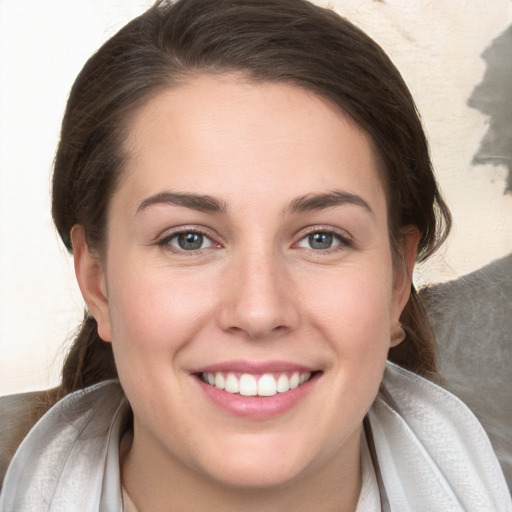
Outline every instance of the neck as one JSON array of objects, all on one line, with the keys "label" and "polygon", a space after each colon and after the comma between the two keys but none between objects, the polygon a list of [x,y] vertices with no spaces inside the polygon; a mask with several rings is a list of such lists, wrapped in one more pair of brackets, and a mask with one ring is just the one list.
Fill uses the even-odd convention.
[{"label": "neck", "polygon": [[164,451],[161,446],[145,441],[144,437],[137,443],[137,429],[135,429],[134,441],[122,462],[122,480],[125,488],[140,512],[155,510],[174,512],[185,510],[206,512],[211,511],[237,512],[241,510],[248,512],[280,512],[284,510],[293,510],[299,512],[318,510],[329,512],[354,512],[359,496],[361,485],[360,439],[361,431],[357,431],[330,459],[311,466],[285,483],[278,483],[274,485],[252,487],[227,483],[216,479],[184,464]]}]

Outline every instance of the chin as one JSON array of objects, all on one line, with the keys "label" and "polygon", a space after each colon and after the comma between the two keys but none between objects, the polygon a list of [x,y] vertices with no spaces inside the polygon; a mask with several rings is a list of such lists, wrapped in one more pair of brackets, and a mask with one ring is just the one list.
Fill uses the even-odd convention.
[{"label": "chin", "polygon": [[240,455],[236,455],[236,460],[226,460],[221,464],[215,466],[214,471],[208,471],[214,480],[226,487],[248,491],[252,490],[273,489],[277,489],[292,483],[300,478],[305,471],[305,467],[299,467],[295,464],[289,464],[285,462],[277,461],[271,457],[264,461],[262,460],[255,461],[250,458],[246,458]]},{"label": "chin", "polygon": [[279,488],[290,484],[315,471],[321,463],[319,455],[312,442],[295,434],[292,438],[288,432],[271,435],[267,434],[244,436],[246,439],[231,440],[227,443],[219,443],[204,462],[201,472],[209,474],[211,479],[227,487],[250,490]]}]

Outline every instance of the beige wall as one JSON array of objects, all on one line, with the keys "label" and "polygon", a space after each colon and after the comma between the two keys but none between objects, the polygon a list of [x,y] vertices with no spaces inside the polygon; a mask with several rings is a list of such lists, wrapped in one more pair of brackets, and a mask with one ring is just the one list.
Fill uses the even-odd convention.
[{"label": "beige wall", "polygon": [[[329,2],[371,35],[384,47],[398,67],[412,90],[428,134],[436,173],[454,218],[453,230],[444,250],[417,271],[417,283],[426,283],[439,280],[448,280],[472,271],[499,257],[512,252],[512,193],[504,194],[508,169],[503,165],[473,165],[472,161],[492,121],[487,115],[466,105],[476,85],[483,80],[488,64],[480,57],[485,49],[508,28],[510,33],[512,20],[512,2],[505,0],[404,0],[363,1],[339,0]],[[502,100],[512,105],[512,46],[510,46],[503,76]],[[512,147],[512,110],[508,123],[509,148]],[[512,169],[510,152],[508,163]]]},{"label": "beige wall", "polygon": [[[66,97],[74,77],[87,57],[110,35],[150,3],[146,0],[0,0],[0,351],[0,394],[45,387],[55,384],[68,338],[80,320],[82,303],[73,279],[72,262],[60,246],[51,224],[49,212],[49,185],[51,165]],[[388,51],[410,85],[425,123],[439,180],[454,215],[454,230],[444,250],[417,271],[416,279],[419,284],[456,278],[512,251],[512,194],[503,195],[508,169],[503,165],[471,165],[490,124],[490,117],[466,104],[474,88],[484,77],[487,65],[480,55],[512,22],[512,2],[508,0],[339,0],[321,3],[332,5],[368,32]]]}]

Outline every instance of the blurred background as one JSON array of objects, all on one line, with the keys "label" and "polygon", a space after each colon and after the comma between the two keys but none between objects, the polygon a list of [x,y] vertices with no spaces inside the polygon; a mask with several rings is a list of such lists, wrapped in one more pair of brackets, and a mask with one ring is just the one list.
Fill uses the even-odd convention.
[{"label": "blurred background", "polygon": [[[74,279],[71,257],[65,252],[51,223],[50,210],[51,169],[67,95],[74,79],[87,59],[105,40],[152,3],[148,0],[0,0],[0,395],[45,388],[57,384],[62,361],[72,336],[83,315],[83,303]],[[428,262],[418,267],[414,278],[418,286],[456,279],[512,252],[512,2],[507,0],[338,0],[315,2],[334,8],[368,33],[385,49],[402,73],[416,100],[428,135],[437,176],[454,218],[454,227],[447,244]]]}]

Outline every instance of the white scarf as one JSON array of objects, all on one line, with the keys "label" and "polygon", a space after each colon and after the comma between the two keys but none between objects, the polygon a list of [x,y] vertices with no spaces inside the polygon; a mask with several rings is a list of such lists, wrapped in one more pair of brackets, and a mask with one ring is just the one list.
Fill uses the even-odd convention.
[{"label": "white scarf", "polygon": [[[403,512],[512,512],[512,501],[500,467],[485,433],[474,416],[465,405],[447,391],[420,377],[388,363],[379,394],[368,414],[376,460],[376,474],[381,478],[380,487],[383,511]],[[123,512],[119,466],[119,442],[123,432],[128,405],[118,381],[108,381],[70,395],[58,403],[40,420],[23,441],[7,472],[0,500],[0,511],[7,512]]]}]

